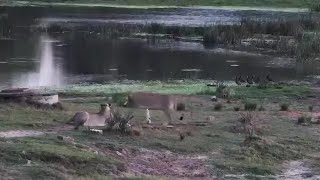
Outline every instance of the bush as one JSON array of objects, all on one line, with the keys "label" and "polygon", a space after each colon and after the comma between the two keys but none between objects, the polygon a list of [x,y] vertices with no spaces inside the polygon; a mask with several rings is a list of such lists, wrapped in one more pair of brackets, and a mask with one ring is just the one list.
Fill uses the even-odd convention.
[{"label": "bush", "polygon": [[280,105],[280,110],[283,111],[288,111],[289,107],[289,105],[285,103],[284,103]]},{"label": "bush", "polygon": [[130,133],[128,128],[129,126],[129,121],[134,117],[131,112],[130,112],[125,115],[121,113],[118,111],[114,111],[113,114],[113,118],[111,123],[107,125],[110,131],[114,125],[117,124],[118,124],[119,129],[118,129],[122,134],[129,133]]},{"label": "bush", "polygon": [[299,117],[298,120],[298,124],[307,124],[311,123],[312,117],[306,116],[307,115],[303,115]]},{"label": "bush", "polygon": [[311,104],[308,108],[310,112],[313,112],[313,106]]},{"label": "bush", "polygon": [[215,105],[214,108],[217,112],[218,111],[222,110],[223,106],[221,103],[219,103]]},{"label": "bush", "polygon": [[240,111],[240,107],[234,107],[234,111]]},{"label": "bush", "polygon": [[250,102],[246,102],[245,105],[245,110],[248,111],[255,111],[257,107],[257,104],[255,103]]}]

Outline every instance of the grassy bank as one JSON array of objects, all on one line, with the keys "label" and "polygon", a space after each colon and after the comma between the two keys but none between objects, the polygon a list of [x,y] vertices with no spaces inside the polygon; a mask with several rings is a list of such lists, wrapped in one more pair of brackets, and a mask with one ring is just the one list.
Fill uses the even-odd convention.
[{"label": "grassy bank", "polygon": [[[278,7],[289,8],[287,7],[294,8],[308,8],[316,1],[312,0],[307,0],[303,1],[299,0],[227,0],[200,0],[196,1],[192,0],[112,0],[114,1],[108,0],[91,0],[87,1],[81,0],[57,0],[53,3],[62,3],[57,5],[73,5],[75,6],[83,3],[88,5],[86,6],[95,6],[91,4],[97,4],[101,6],[108,5],[120,5],[143,6],[237,6],[260,7],[267,7],[265,6],[280,8]],[[44,5],[49,5],[45,3],[52,3],[52,1],[44,0],[31,0],[27,1],[22,1],[10,2],[10,4],[15,5],[23,4]]]}]

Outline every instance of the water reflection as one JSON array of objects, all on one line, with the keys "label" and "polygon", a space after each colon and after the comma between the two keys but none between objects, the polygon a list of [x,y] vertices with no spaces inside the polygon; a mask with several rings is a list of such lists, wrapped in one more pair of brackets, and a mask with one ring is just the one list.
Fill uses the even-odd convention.
[{"label": "water reflection", "polygon": [[[80,34],[71,34],[73,35],[54,36],[60,41],[52,44],[52,53],[54,65],[48,64],[56,69],[54,72],[47,70],[43,71],[44,77],[49,75],[50,82],[44,82],[39,85],[47,85],[51,83],[58,85],[61,81],[56,82],[62,68],[65,73],[61,78],[68,83],[89,82],[102,82],[126,78],[136,80],[159,80],[189,78],[214,79],[223,80],[231,80],[238,74],[247,75],[253,74],[260,75],[271,74],[277,80],[303,78],[305,75],[298,72],[305,71],[297,69],[293,61],[289,61],[292,65],[282,65],[281,61],[288,63],[288,59],[277,58],[266,56],[228,51],[222,49],[210,50],[205,50],[201,45],[194,45],[188,49],[189,43],[185,44],[181,42],[165,47],[163,42],[156,43],[151,45],[146,40],[134,39],[102,39],[86,37]],[[38,41],[34,40],[29,42],[12,41],[10,47],[13,52],[5,53],[0,55],[0,62],[8,63],[0,65],[1,82],[8,82],[7,74],[11,74],[9,79],[16,84],[21,81],[21,76],[25,76],[30,72],[38,72],[31,75],[33,80],[39,73],[39,59],[36,52],[37,47],[33,46],[34,50],[30,50],[29,43]],[[50,50],[42,46],[42,52],[43,56],[48,56]],[[35,82],[31,82],[23,79],[23,82],[30,84],[38,84]],[[297,64],[297,68],[303,65]],[[314,74],[320,71],[313,71]],[[41,38],[37,38],[41,43]],[[0,41],[0,45],[4,42]],[[279,63],[272,63],[275,61]]]}]

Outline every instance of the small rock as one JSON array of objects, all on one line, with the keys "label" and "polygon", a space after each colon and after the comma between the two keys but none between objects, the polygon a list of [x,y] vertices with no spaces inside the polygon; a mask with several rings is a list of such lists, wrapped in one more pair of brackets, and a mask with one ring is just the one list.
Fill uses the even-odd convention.
[{"label": "small rock", "polygon": [[214,121],[215,119],[216,118],[212,116],[208,116],[207,119],[209,121]]},{"label": "small rock", "polygon": [[119,156],[123,156],[123,154],[118,151],[116,151],[116,154]]},{"label": "small rock", "polygon": [[211,95],[210,100],[216,102],[218,100],[216,96],[212,96]]}]

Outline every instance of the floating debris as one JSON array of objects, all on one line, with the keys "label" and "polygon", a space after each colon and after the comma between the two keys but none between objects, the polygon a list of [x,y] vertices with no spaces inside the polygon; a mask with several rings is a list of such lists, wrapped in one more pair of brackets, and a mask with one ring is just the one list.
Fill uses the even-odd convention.
[{"label": "floating debris", "polygon": [[181,71],[186,72],[199,72],[203,70],[199,69],[181,69]]}]

